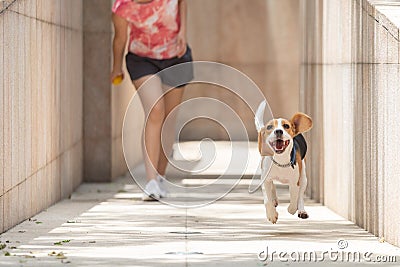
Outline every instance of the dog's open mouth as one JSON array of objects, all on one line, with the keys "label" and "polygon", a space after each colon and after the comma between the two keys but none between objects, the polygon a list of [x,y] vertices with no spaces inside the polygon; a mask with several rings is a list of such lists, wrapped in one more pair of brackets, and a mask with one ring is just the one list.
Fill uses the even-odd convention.
[{"label": "dog's open mouth", "polygon": [[291,140],[287,140],[285,141],[281,139],[277,139],[277,140],[270,142],[271,147],[274,149],[275,153],[279,154],[284,152],[288,145],[289,145],[290,141]]}]

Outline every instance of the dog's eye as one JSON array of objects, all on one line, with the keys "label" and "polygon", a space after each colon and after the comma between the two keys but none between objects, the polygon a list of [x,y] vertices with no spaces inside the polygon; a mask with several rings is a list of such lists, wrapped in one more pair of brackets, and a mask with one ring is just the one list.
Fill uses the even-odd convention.
[{"label": "dog's eye", "polygon": [[269,130],[270,130],[274,127],[272,125],[268,125],[266,129]]},{"label": "dog's eye", "polygon": [[289,129],[290,127],[290,125],[288,124],[283,124],[283,128],[285,129]]}]

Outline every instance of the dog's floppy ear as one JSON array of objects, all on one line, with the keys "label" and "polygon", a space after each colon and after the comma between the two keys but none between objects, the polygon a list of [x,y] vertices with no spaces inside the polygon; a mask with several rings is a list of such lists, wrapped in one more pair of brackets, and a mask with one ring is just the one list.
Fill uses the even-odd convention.
[{"label": "dog's floppy ear", "polygon": [[264,113],[266,106],[267,103],[264,99],[259,105],[256,112],[255,117],[255,122],[256,128],[258,132],[258,148],[261,156],[273,156],[273,151],[270,146],[266,142],[266,140],[264,136],[264,131],[265,133],[263,118],[264,120]]},{"label": "dog's floppy ear", "polygon": [[257,131],[260,132],[261,130],[264,126],[264,121],[263,123],[264,117],[264,111],[266,106],[266,102],[265,100],[261,102],[258,107],[255,116],[255,123]]},{"label": "dog's floppy ear", "polygon": [[258,146],[259,152],[261,156],[273,156],[274,154],[273,150],[271,148],[266,142],[264,135],[264,131],[262,128],[258,133]]},{"label": "dog's floppy ear", "polygon": [[303,113],[299,112],[292,117],[291,122],[294,128],[294,131],[295,135],[306,132],[312,128],[313,124],[312,119],[307,115]]}]

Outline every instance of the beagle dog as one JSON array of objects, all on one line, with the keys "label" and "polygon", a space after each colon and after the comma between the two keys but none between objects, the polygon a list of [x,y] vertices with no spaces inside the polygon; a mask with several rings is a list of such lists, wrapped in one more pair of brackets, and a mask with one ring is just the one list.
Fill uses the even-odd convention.
[{"label": "beagle dog", "polygon": [[287,210],[291,214],[295,214],[298,210],[298,217],[304,219],[308,218],[308,215],[304,208],[304,194],[307,184],[307,180],[305,166],[305,156],[307,149],[307,145],[302,133],[306,132],[312,128],[312,119],[304,113],[297,113],[289,120],[280,118],[270,120],[265,126],[263,120],[263,116],[266,104],[264,100],[259,106],[256,112],[255,118],[255,122],[258,133],[258,145],[259,151],[262,157],[261,164],[261,177],[263,181],[262,188],[264,199],[264,203],[268,220],[274,224],[277,222],[278,216],[276,209],[278,202],[275,186],[273,181],[278,181],[284,184],[289,184],[290,198],[290,203]]}]

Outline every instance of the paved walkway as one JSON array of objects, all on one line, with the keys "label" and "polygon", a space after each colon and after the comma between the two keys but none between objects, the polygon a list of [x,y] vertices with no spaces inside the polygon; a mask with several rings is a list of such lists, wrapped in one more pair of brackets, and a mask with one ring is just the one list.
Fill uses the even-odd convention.
[{"label": "paved walkway", "polygon": [[[0,266],[177,266],[285,266],[293,262],[288,255],[278,258],[279,253],[292,253],[292,258],[301,257],[294,254],[299,251],[312,253],[317,250],[317,257],[321,258],[324,251],[341,251],[372,252],[371,260],[381,255],[397,255],[397,262],[400,262],[400,249],[383,242],[335,214],[325,207],[308,200],[306,204],[310,218],[306,220],[301,220],[287,213],[288,198],[287,189],[282,186],[277,189],[282,203],[277,207],[280,215],[278,224],[274,225],[266,222],[264,209],[260,191],[250,196],[247,192],[246,180],[223,199],[211,205],[195,209],[178,209],[155,202],[143,202],[139,199],[140,191],[130,178],[122,178],[111,184],[84,184],[67,200],[62,201],[31,219],[22,223],[0,236],[0,242],[8,246],[0,251]],[[267,247],[270,257],[264,262],[260,261],[257,255]],[[349,246],[343,250],[338,248],[337,240],[345,240],[339,245]],[[339,257],[340,265],[354,266],[355,263],[341,262]],[[328,253],[323,263],[331,264]],[[307,266],[309,262],[300,262],[297,266]],[[393,266],[399,263],[383,264],[378,266]],[[319,266],[321,262],[310,263]],[[7,251],[11,256],[3,256]]]}]

